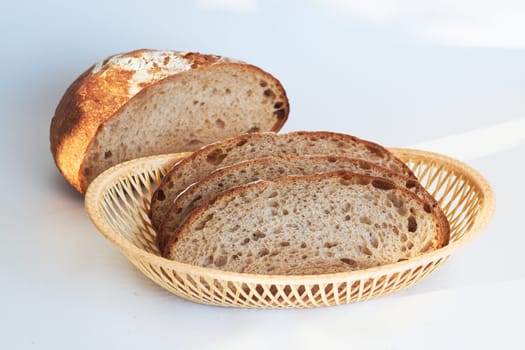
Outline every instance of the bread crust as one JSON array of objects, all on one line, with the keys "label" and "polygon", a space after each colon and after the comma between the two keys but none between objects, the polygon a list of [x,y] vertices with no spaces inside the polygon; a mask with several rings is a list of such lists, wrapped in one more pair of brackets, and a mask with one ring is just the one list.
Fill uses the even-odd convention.
[{"label": "bread crust", "polygon": [[[211,66],[220,64],[229,65],[238,65],[267,75],[269,79],[274,80],[285,100],[283,107],[283,118],[278,119],[270,130],[278,131],[286,121],[289,111],[289,104],[283,87],[273,76],[254,66],[238,61],[219,56],[202,54],[193,52],[162,51],[142,49],[126,53],[111,56],[91,67],[83,73],[69,86],[58,105],[50,126],[50,144],[55,163],[68,182],[80,192],[84,193],[87,187],[83,174],[85,156],[88,152],[94,137],[107,121],[113,117],[132,100],[141,96],[150,87],[166,79],[177,79],[181,73],[197,69],[205,69]],[[172,150],[176,152],[183,150]]]},{"label": "bread crust", "polygon": [[[391,189],[395,189],[404,193],[423,206],[425,205],[425,201],[412,192],[406,189],[396,185],[391,181],[386,179],[365,175],[356,174],[352,172],[341,170],[343,171],[328,172],[309,175],[297,176],[288,176],[269,181],[261,180],[244,185],[228,189],[221,193],[211,201],[202,205],[194,210],[174,233],[162,252],[164,258],[173,259],[172,251],[174,250],[173,246],[175,245],[185,231],[189,232],[188,228],[192,225],[194,220],[199,218],[201,214],[217,203],[227,202],[230,197],[236,197],[243,191],[250,189],[264,188],[271,183],[292,183],[298,180],[306,182],[331,178],[340,178],[354,184],[363,184],[363,179],[370,183],[376,179],[386,184]],[[439,229],[436,236],[436,245],[433,249],[438,249],[448,244],[450,232],[447,220],[443,221],[443,217],[434,211],[434,216],[439,225]]]}]

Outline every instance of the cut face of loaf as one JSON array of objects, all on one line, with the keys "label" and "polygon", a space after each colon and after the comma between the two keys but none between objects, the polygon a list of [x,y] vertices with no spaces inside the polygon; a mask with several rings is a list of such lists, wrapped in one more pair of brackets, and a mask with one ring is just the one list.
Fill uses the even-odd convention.
[{"label": "cut face of loaf", "polygon": [[162,221],[178,194],[190,185],[200,180],[218,168],[232,165],[242,161],[264,157],[275,156],[300,155],[321,155],[344,156],[366,160],[415,179],[415,177],[406,165],[387,150],[377,144],[348,135],[329,132],[294,132],[280,135],[272,133],[259,133],[239,136],[234,138],[225,140],[206,146],[180,162],[169,171],[153,195],[151,203],[150,216],[153,227],[158,229]]},{"label": "cut face of loaf", "polygon": [[399,174],[390,170],[361,159],[344,157],[322,156],[301,156],[269,157],[241,162],[229,167],[221,168],[185,189],[176,199],[157,231],[157,241],[161,252],[172,235],[187,216],[196,208],[214,198],[221,192],[230,188],[246,184],[258,180],[271,180],[281,177],[292,175],[304,175],[341,170],[346,170],[361,174],[387,178],[399,186],[409,189],[420,197],[434,210],[440,210],[432,196],[415,180]]},{"label": "cut face of loaf", "polygon": [[218,140],[256,131],[278,131],[287,119],[289,106],[284,89],[274,77],[258,68],[244,63],[216,56],[172,51],[139,50],[132,52],[113,56],[94,66],[84,73],[69,87],[58,106],[51,125],[50,138],[52,151],[57,165],[64,176],[78,191],[84,192],[91,181],[104,170],[126,160],[157,154],[193,151]]},{"label": "cut face of loaf", "polygon": [[264,274],[284,274],[331,273],[367,268],[401,261],[441,247],[447,242],[448,232],[443,222],[430,210],[424,201],[411,192],[386,179],[360,175],[345,171],[280,178],[273,181],[261,181],[230,189],[222,193],[212,202],[195,209],[166,246],[165,256],[170,259],[189,264],[237,272]]}]

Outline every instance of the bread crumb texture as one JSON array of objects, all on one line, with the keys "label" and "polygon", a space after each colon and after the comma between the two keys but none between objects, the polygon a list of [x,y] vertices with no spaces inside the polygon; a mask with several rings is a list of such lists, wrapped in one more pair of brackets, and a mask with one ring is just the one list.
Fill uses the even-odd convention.
[{"label": "bread crumb texture", "polygon": [[444,243],[440,241],[442,226],[437,216],[424,210],[425,202],[409,191],[386,180],[344,171],[304,176],[286,177],[275,180],[259,182],[231,189],[219,195],[215,201],[194,211],[167,247],[166,256],[177,261],[229,271],[265,274],[293,274],[332,273],[367,268],[397,262],[438,248]]}]

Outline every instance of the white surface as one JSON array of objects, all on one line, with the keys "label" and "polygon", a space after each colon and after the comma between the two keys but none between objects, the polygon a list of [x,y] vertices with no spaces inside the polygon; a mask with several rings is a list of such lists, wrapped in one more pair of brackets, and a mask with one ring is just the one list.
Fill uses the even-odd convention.
[{"label": "white surface", "polygon": [[[0,151],[2,170],[0,270],[0,349],[138,348],[196,348],[237,349],[346,347],[388,349],[521,348],[525,307],[525,233],[522,225],[524,189],[525,50],[500,47],[524,47],[522,21],[512,21],[524,6],[498,13],[503,6],[484,4],[469,17],[465,15],[477,2],[439,8],[412,7],[400,0],[381,13],[382,6],[342,10],[339,1],[312,1],[286,5],[276,1],[208,0],[191,5],[154,1],[132,6],[125,2],[12,2],[1,5],[2,54],[0,58]],[[285,131],[302,129],[347,132],[393,146],[417,145],[460,157],[483,173],[493,185],[497,196],[497,212],[489,228],[423,282],[399,294],[358,304],[313,310],[240,310],[199,305],[176,298],[147,280],[92,226],[84,213],[82,199],[58,175],[49,152],[48,129],[55,107],[67,86],[84,70],[107,55],[142,47],[188,50],[222,54],[256,63],[282,79],[293,106]],[[434,24],[452,30],[462,24],[458,41],[437,40],[418,30]],[[478,34],[480,26],[495,33],[484,42]],[[512,27],[512,36],[504,25],[502,21]]]}]

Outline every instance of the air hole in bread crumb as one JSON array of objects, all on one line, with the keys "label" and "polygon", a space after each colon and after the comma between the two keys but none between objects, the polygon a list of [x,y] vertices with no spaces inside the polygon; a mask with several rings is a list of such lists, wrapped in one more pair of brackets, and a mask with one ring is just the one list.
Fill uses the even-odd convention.
[{"label": "air hole in bread crumb", "polygon": [[165,194],[163,190],[158,190],[156,193],[156,199],[159,201],[164,201],[166,198]]},{"label": "air hole in bread crumb", "polygon": [[110,151],[106,151],[104,154],[104,159],[107,159],[111,157],[112,156],[112,152]]},{"label": "air hole in bread crumb", "polygon": [[397,209],[397,210],[399,214],[399,215],[404,216],[406,216],[408,213],[408,211],[405,206],[402,206]]},{"label": "air hole in bread crumb", "polygon": [[428,213],[431,213],[431,209],[432,211],[431,206],[427,203],[425,203],[424,206],[424,211]]},{"label": "air hole in bread crumb", "polygon": [[220,118],[215,120],[215,124],[218,128],[223,129],[224,129],[225,126],[225,122],[221,119]]},{"label": "air hole in bread crumb", "polygon": [[260,128],[255,126],[247,130],[247,133],[254,133],[260,131]]},{"label": "air hole in bread crumb", "polygon": [[179,207],[178,209],[177,207],[176,214],[180,214],[182,212],[183,208],[181,207]]},{"label": "air hole in bread crumb", "polygon": [[266,248],[264,248],[258,252],[257,256],[259,257],[263,257],[269,254],[269,250]]},{"label": "air hole in bread crumb", "polygon": [[363,245],[360,245],[359,248],[361,252],[362,253],[368,256],[371,256],[372,254],[372,253],[369,248]]},{"label": "air hole in bread crumb", "polygon": [[250,238],[246,238],[239,244],[244,245],[245,245],[249,243],[250,242]]},{"label": "air hole in bread crumb", "polygon": [[303,249],[307,247],[307,244],[304,242],[302,242],[300,246],[300,248],[304,248]]},{"label": "air hole in bread crumb", "polygon": [[276,97],[275,93],[270,89],[266,89],[263,94],[264,94],[264,96],[268,98],[275,99]]},{"label": "air hole in bread crumb", "polygon": [[395,188],[395,186],[392,182],[384,180],[374,179],[372,182],[372,186],[374,186],[376,188],[383,190],[390,190]]},{"label": "air hole in bread crumb", "polygon": [[283,247],[289,246],[290,244],[289,242],[285,241],[281,242],[278,244]]},{"label": "air hole in bread crumb", "polygon": [[222,255],[215,259],[214,262],[215,266],[219,267],[224,266],[227,262],[227,257]]},{"label": "air hole in bread crumb", "polygon": [[416,231],[418,226],[415,217],[411,215],[408,219],[408,231],[410,232],[414,232]]},{"label": "air hole in bread crumb", "polygon": [[278,192],[276,191],[271,192],[268,196],[268,198],[273,198],[277,196],[278,194]]},{"label": "air hole in bread crumb", "polygon": [[350,215],[346,215],[344,218],[345,221],[350,221],[351,219]]},{"label": "air hole in bread crumb", "polygon": [[369,217],[365,216],[361,216],[359,220],[360,220],[361,223],[365,224],[370,225],[372,224],[372,220]]},{"label": "air hole in bread crumb", "polygon": [[325,242],[324,245],[325,248],[329,248],[329,249],[338,245],[338,243],[334,242]]},{"label": "air hole in bread crumb", "polygon": [[259,85],[262,87],[266,87],[268,84],[266,81],[262,80],[260,80]]},{"label": "air hole in bread crumb", "polygon": [[239,140],[241,141],[237,142],[236,146],[238,146],[238,147],[242,146],[247,143],[247,140],[245,139],[243,140]]},{"label": "air hole in bread crumb", "polygon": [[253,233],[252,234],[252,238],[254,241],[258,241],[261,238],[267,237],[265,236],[267,235],[262,232],[258,230]]},{"label": "air hole in bread crumb", "polygon": [[283,107],[283,102],[277,101],[279,102],[274,103],[274,107],[275,109],[279,109]]},{"label": "air hole in bread crumb", "polygon": [[392,192],[388,194],[387,197],[393,205],[397,208],[399,208],[403,206],[403,200],[397,197],[395,193]]},{"label": "air hole in bread crumb", "polygon": [[354,267],[358,264],[357,263],[354,259],[346,258],[341,258],[340,261],[352,267]]},{"label": "air hole in bread crumb", "polygon": [[289,213],[290,212],[286,209],[283,209],[282,212],[283,215],[288,215]]},{"label": "air hole in bread crumb", "polygon": [[408,238],[406,234],[404,233],[402,233],[400,237],[400,241],[402,242],[406,242]]},{"label": "air hole in bread crumb", "polygon": [[412,242],[408,242],[407,245],[407,247],[409,250],[413,248],[413,246],[414,246]]},{"label": "air hole in bread crumb", "polygon": [[224,150],[220,149],[217,149],[208,154],[206,158],[207,162],[213,165],[218,165],[223,161],[227,154],[222,151]]},{"label": "air hole in bread crumb", "polygon": [[307,255],[303,255],[300,257],[304,260],[307,259]]},{"label": "air hole in bread crumb", "polygon": [[226,94],[230,94],[231,92],[232,91],[228,88],[226,88],[225,91]]},{"label": "air hole in bread crumb", "polygon": [[351,206],[349,203],[345,203],[345,204],[342,209],[342,212],[345,213],[350,211],[352,207]]},{"label": "air hole in bread crumb", "polygon": [[376,156],[380,158],[384,158],[384,156],[385,156],[383,152],[378,146],[370,145],[365,145],[365,146],[370,152],[371,153]]}]

